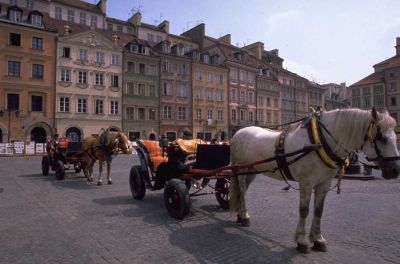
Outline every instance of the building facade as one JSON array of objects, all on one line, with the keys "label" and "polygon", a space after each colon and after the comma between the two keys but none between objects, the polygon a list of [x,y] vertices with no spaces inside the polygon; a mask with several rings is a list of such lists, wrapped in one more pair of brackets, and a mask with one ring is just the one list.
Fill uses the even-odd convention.
[{"label": "building facade", "polygon": [[158,139],[159,135],[159,120],[160,110],[159,112],[160,90],[159,86],[160,82],[159,67],[160,59],[149,44],[145,41],[135,38],[125,46],[124,52],[123,75],[124,82],[123,103],[124,114],[123,123],[123,130],[131,140],[139,139]]},{"label": "building facade", "polygon": [[118,41],[118,36],[106,34],[104,31],[87,29],[80,32],[78,28],[70,27],[66,25],[63,32],[58,40],[57,47],[57,74],[56,97],[56,125],[58,132],[74,141],[78,141],[87,136],[92,135],[96,135],[103,129],[111,127],[116,130],[122,130],[122,48]]},{"label": "building facade", "polygon": [[348,108],[350,105],[350,101],[348,100],[347,93],[348,87],[347,89],[346,83],[334,84],[336,83],[327,83],[329,84],[324,84],[320,86],[324,89],[323,97],[324,95],[324,109],[328,111],[331,110],[335,109]]},{"label": "building facade", "polygon": [[47,138],[52,136],[54,129],[54,109],[55,61],[56,33],[47,15],[36,10],[31,6],[12,6],[2,3],[0,5],[0,123],[0,142],[27,141],[45,142]]}]

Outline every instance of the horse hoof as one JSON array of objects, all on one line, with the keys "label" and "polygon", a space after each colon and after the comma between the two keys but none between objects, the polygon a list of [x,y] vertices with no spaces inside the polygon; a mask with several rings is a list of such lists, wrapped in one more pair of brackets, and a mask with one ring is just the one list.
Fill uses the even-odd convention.
[{"label": "horse hoof", "polygon": [[326,243],[322,243],[317,241],[314,241],[314,246],[312,248],[313,251],[326,252],[327,252],[327,247]]},{"label": "horse hoof", "polygon": [[104,184],[102,182],[98,182],[97,185],[98,186],[102,186]]},{"label": "horse hoof", "polygon": [[108,184],[110,185],[114,183],[110,180],[108,180]]},{"label": "horse hoof", "polygon": [[307,245],[302,244],[298,244],[296,249],[298,249],[296,250],[300,253],[307,254],[311,252],[309,251],[311,251],[309,246]]},{"label": "horse hoof", "polygon": [[236,221],[237,223],[243,225],[241,226],[249,227],[250,225],[250,219],[248,218],[242,218],[239,216],[237,216],[237,221]]}]

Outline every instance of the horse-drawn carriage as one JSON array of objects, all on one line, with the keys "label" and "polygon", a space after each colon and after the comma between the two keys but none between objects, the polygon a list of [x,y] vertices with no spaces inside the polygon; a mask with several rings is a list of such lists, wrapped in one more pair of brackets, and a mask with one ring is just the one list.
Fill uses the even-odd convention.
[{"label": "horse-drawn carriage", "polygon": [[[222,209],[229,209],[229,179],[222,177],[204,177],[188,174],[192,169],[211,170],[228,165],[229,161],[229,145],[209,145],[200,140],[188,140],[178,139],[175,143],[170,143],[163,139],[158,142],[149,140],[137,141],[136,151],[140,161],[140,165],[135,165],[131,167],[129,181],[133,199],[141,200],[145,197],[146,190],[159,190],[164,188],[164,199],[165,205],[169,213],[174,217],[180,219],[184,218],[188,214],[190,207],[190,197],[208,194],[215,194],[217,200]],[[215,184],[210,184],[210,179],[216,179]],[[203,191],[207,186],[214,191]]]},{"label": "horse-drawn carriage", "polygon": [[42,158],[42,175],[48,175],[50,168],[55,171],[55,175],[58,180],[63,180],[65,177],[65,170],[74,170],[76,174],[81,172],[83,165],[83,159],[82,142],[73,142],[64,137],[59,140],[59,146],[55,149],[51,149],[51,143],[49,140],[46,144],[46,154]]}]

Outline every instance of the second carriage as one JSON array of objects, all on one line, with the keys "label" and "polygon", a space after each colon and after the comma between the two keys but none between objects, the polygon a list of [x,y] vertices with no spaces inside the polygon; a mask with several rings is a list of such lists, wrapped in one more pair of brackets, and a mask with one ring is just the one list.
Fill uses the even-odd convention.
[{"label": "second carriage", "polygon": [[195,170],[211,170],[229,165],[230,159],[230,154],[229,145],[207,144],[199,139],[189,140],[179,139],[172,143],[165,139],[161,139],[159,142],[147,140],[137,141],[136,151],[140,161],[140,165],[135,165],[131,167],[129,179],[130,186],[133,198],[139,200],[144,199],[147,190],[159,190],[164,188],[164,203],[169,213],[174,217],[178,219],[182,219],[189,213],[190,205],[190,197],[205,195],[213,193],[222,209],[229,209],[229,177],[224,177],[210,176],[204,177],[191,174],[189,172]]}]

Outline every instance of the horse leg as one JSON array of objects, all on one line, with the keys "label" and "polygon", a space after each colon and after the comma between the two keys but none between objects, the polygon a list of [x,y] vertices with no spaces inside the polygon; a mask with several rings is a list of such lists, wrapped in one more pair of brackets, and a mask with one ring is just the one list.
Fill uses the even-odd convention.
[{"label": "horse leg", "polygon": [[295,239],[297,243],[297,250],[301,253],[309,253],[310,251],[310,245],[308,237],[306,235],[305,229],[306,219],[309,213],[309,206],[311,198],[312,192],[312,188],[310,185],[299,182],[300,190],[300,194],[299,213],[300,215],[296,230]]},{"label": "horse leg", "polygon": [[107,174],[108,184],[112,184],[113,183],[112,181],[110,171],[111,173],[111,161],[107,161]]},{"label": "horse leg", "polygon": [[87,180],[87,182],[90,182],[89,173],[89,164],[88,157],[83,156],[85,157],[83,157],[83,162],[82,166],[84,174]]},{"label": "horse leg", "polygon": [[91,159],[90,158],[89,169],[89,182],[92,182],[93,180],[93,171],[95,160]]},{"label": "horse leg", "polygon": [[322,216],[325,199],[330,186],[330,181],[325,182],[327,183],[322,183],[314,187],[314,215],[311,227],[310,236],[310,240],[314,243],[313,250],[318,251],[326,252],[327,250],[326,241],[321,233],[320,226],[321,218]]},{"label": "horse leg", "polygon": [[100,186],[102,185],[102,177],[103,163],[104,161],[100,159],[99,162],[99,177],[97,185]]},{"label": "horse leg", "polygon": [[246,192],[249,187],[250,184],[254,179],[256,175],[254,174],[249,174],[251,175],[247,175],[239,177],[239,197],[239,203],[237,219],[237,223],[239,223],[243,226],[250,226],[250,216],[247,210],[245,200],[245,196]]}]

